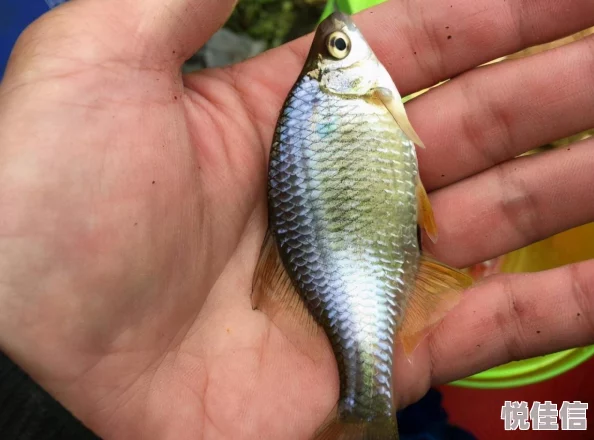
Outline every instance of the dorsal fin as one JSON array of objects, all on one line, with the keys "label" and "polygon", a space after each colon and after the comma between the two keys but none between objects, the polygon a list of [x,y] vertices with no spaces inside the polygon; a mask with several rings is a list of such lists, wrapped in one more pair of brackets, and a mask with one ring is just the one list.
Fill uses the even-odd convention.
[{"label": "dorsal fin", "polygon": [[310,338],[321,333],[321,329],[310,314],[292,282],[282,262],[272,233],[268,229],[263,243],[253,279],[251,300],[252,308],[264,312],[277,327],[290,339],[301,339],[301,336]]}]

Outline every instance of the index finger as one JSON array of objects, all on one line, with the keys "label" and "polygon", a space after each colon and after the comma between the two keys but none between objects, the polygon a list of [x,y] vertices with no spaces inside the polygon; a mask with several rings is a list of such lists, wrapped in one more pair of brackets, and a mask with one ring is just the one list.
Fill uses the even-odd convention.
[{"label": "index finger", "polygon": [[[393,0],[355,15],[354,20],[380,59],[390,72],[403,96],[435,84],[476,66],[527,47],[557,39],[594,25],[594,3],[589,0],[542,0],[538,2],[526,0],[453,0],[446,2],[439,0],[412,0],[404,2]],[[234,67],[237,87],[261,124],[260,128],[267,133],[275,122],[282,102],[301,69],[311,42],[311,34]]]}]

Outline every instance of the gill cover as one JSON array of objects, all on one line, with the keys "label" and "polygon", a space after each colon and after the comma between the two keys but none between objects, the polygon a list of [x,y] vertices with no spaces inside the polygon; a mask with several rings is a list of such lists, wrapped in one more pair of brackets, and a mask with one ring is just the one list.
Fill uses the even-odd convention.
[{"label": "gill cover", "polygon": [[413,128],[408,119],[400,94],[386,69],[379,61],[364,37],[351,19],[342,12],[334,12],[319,25],[316,31],[313,42],[302,73],[318,80],[322,89],[326,92],[346,96],[374,96],[379,99],[390,113],[400,128],[413,143],[424,148],[424,144]]}]

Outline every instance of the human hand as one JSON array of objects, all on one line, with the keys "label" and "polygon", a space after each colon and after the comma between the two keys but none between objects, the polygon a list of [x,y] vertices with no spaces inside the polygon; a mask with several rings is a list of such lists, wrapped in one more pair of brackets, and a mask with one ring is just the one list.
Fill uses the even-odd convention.
[{"label": "human hand", "polygon": [[[76,0],[53,11],[32,26],[19,40],[0,90],[0,347],[87,425],[104,438],[270,438],[309,438],[337,401],[338,383],[334,360],[324,337],[312,340],[307,349],[295,345],[265,315],[250,308],[251,279],[265,229],[265,187],[267,155],[278,112],[303,63],[311,36],[302,39],[235,66],[180,76],[180,65],[225,21],[233,2]],[[537,56],[459,74],[488,60],[594,25],[594,5],[588,0],[503,2],[459,0],[451,4],[428,0],[413,2],[391,2],[356,16],[355,20],[404,95],[457,75],[455,79],[408,104],[408,115],[428,149],[418,153],[423,179],[431,195],[440,234],[437,246],[425,246],[442,261],[460,267],[491,258],[566,229],[594,220],[590,196],[593,140],[538,156],[510,159],[530,149],[594,126],[594,91],[590,79],[594,58],[593,38]],[[590,261],[539,274],[495,276],[476,286],[417,350],[410,365],[397,353],[394,379],[401,407],[421,397],[432,383],[442,383],[512,360],[594,342],[594,262]]]}]

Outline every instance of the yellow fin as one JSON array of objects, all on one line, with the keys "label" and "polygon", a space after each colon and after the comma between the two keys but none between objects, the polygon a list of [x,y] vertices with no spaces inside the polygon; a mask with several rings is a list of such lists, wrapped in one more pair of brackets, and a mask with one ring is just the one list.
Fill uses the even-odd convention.
[{"label": "yellow fin", "polygon": [[297,334],[303,334],[307,336],[313,336],[321,330],[309,312],[291,280],[280,258],[273,234],[268,229],[263,243],[253,279],[251,300],[253,309],[257,309],[265,313],[276,326],[288,337]]},{"label": "yellow fin", "polygon": [[314,436],[312,440],[398,440],[396,417],[390,417],[382,416],[369,421],[365,420],[357,421],[345,421],[335,418],[323,425]]},{"label": "yellow fin", "polygon": [[431,204],[426,191],[419,177],[417,179],[416,191],[418,206],[418,223],[426,232],[433,243],[437,243],[438,233]]},{"label": "yellow fin", "polygon": [[377,98],[379,98],[390,113],[400,128],[410,140],[420,147],[425,149],[425,146],[411,124],[406,113],[404,105],[400,96],[393,91],[385,87],[379,87],[374,89],[374,93]]},{"label": "yellow fin", "polygon": [[403,322],[399,330],[399,335],[405,354],[409,357],[423,339],[461,299],[461,292],[472,285],[472,278],[459,270],[450,267],[422,255],[414,288],[411,294]]}]

